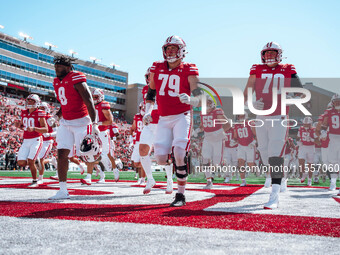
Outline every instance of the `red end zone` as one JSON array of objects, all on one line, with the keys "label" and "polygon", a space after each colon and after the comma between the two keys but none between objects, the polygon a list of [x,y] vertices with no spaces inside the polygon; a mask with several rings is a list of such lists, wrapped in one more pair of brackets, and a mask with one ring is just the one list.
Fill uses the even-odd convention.
[{"label": "red end zone", "polygon": [[[316,235],[334,237],[340,237],[340,218],[312,217],[267,214],[245,213],[238,213],[214,211],[210,211],[204,210],[219,203],[233,203],[241,201],[250,196],[262,188],[261,186],[250,186],[245,187],[238,187],[231,190],[216,190],[204,191],[200,189],[187,189],[192,191],[207,192],[215,194],[214,197],[200,201],[188,202],[186,206],[181,208],[171,208],[164,204],[142,205],[131,204],[125,205],[64,203],[38,202],[28,202],[0,201],[0,215],[4,216],[34,218],[57,219],[90,221],[126,222],[131,223],[154,224],[173,226],[180,226],[202,228],[210,228],[240,230],[245,231],[264,232],[283,233],[305,235]],[[112,192],[90,190],[88,189],[71,189],[69,194],[75,196],[104,195]],[[27,184],[21,184],[0,185],[1,188],[26,189]],[[51,187],[43,186],[38,189],[51,189]],[[333,198],[339,203],[340,203],[340,198]]]}]

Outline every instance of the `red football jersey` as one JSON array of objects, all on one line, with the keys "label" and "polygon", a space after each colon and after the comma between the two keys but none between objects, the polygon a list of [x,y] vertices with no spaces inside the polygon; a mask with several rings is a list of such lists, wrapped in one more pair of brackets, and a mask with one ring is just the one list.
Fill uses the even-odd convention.
[{"label": "red football jersey", "polygon": [[247,146],[254,140],[254,136],[251,127],[250,127],[247,122],[245,126],[242,124],[236,124],[234,128],[235,128],[235,131],[237,139],[239,144],[243,146]]},{"label": "red football jersey", "polygon": [[314,140],[311,139],[314,139],[314,128],[311,128],[307,129],[302,126],[301,126],[298,131],[298,137],[300,137],[300,139],[303,145],[309,146],[314,145]]},{"label": "red football jersey", "polygon": [[112,138],[119,135],[119,128],[116,123],[113,123],[113,124],[109,126],[110,136]]},{"label": "red football jersey", "polygon": [[[47,120],[48,119],[53,116],[49,114],[46,114],[46,117],[45,117],[48,128],[48,132],[46,133],[51,133],[53,132],[53,128],[52,127],[48,125]],[[43,141],[53,140],[53,137],[49,136],[50,137],[45,137],[43,133],[42,136],[43,134]]]},{"label": "red football jersey", "polygon": [[321,147],[322,148],[328,148],[330,140],[329,136],[329,132],[327,132],[327,136],[325,140],[320,139]]},{"label": "red football jersey", "polygon": [[[103,115],[103,110],[110,110],[110,104],[108,102],[104,101],[101,102],[95,105],[95,107],[97,114],[97,122],[103,122],[107,120],[104,114]],[[109,127],[108,125],[100,125],[99,128],[100,131],[104,131],[110,128]]]},{"label": "red football jersey", "polygon": [[[151,111],[152,122],[149,123],[153,124],[157,124],[159,120],[159,114],[158,112],[157,97],[154,103],[152,113]],[[146,98],[148,89],[148,85],[147,85],[145,86],[144,86],[142,90],[143,98],[143,104],[146,105]]]},{"label": "red football jersey", "polygon": [[328,117],[329,134],[336,135],[340,135],[340,112],[339,112],[333,108],[325,111],[324,115],[326,116],[324,117]]},{"label": "red football jersey", "polygon": [[190,96],[191,94],[190,85],[188,79],[189,76],[198,76],[198,70],[196,65],[182,62],[179,66],[174,69],[169,69],[168,65],[166,61],[160,62],[154,62],[150,70],[150,72],[154,73],[154,80],[156,88],[157,96],[158,110],[160,116],[164,116],[175,115],[183,113],[190,110],[190,105],[181,103],[178,96],[183,93],[185,93]]},{"label": "red football jersey", "polygon": [[[290,64],[280,64],[273,68],[269,67],[264,64],[256,64],[252,66],[250,71],[250,75],[256,75],[256,82],[254,88],[256,95],[256,100],[260,100],[262,97],[262,101],[264,104],[264,110],[270,109],[272,105],[272,100],[273,96],[272,91],[273,91],[273,87],[277,88],[277,106],[274,112],[269,116],[281,115],[281,88],[291,86],[291,75],[296,73],[295,67]],[[286,112],[288,115],[289,109],[288,105]]]},{"label": "red football jersey", "polygon": [[136,130],[134,131],[136,135],[136,138],[134,143],[140,141],[140,137],[143,127],[143,116],[139,113],[135,115],[133,120],[135,121],[136,125]]},{"label": "red football jersey", "polygon": [[230,146],[230,142],[234,137],[234,131],[235,133],[234,129],[235,131],[234,127],[232,127],[227,131],[225,132],[226,136],[225,143],[225,147],[231,148],[235,148],[239,145],[237,144],[233,145],[235,146]]},{"label": "red football jersey", "polygon": [[23,138],[26,139],[30,139],[42,136],[42,134],[34,131],[30,132],[26,131],[27,127],[41,127],[40,124],[39,120],[40,118],[44,118],[46,117],[46,113],[44,111],[36,109],[36,110],[31,113],[30,114],[28,109],[26,110],[22,110],[21,117],[22,117],[22,121],[24,128],[24,133]]},{"label": "red football jersey", "polygon": [[54,78],[53,84],[57,98],[61,105],[62,115],[65,120],[71,120],[78,119],[84,117],[88,114],[87,108],[80,95],[74,87],[75,84],[83,82],[86,82],[86,78],[84,74],[76,71],[72,71],[67,74],[65,78],[61,82],[58,77]]},{"label": "red football jersey", "polygon": [[201,114],[201,123],[205,132],[213,132],[218,130],[222,128],[222,124],[215,124],[214,121],[218,119],[218,115],[224,115],[224,113],[222,109],[217,108],[204,115]]}]

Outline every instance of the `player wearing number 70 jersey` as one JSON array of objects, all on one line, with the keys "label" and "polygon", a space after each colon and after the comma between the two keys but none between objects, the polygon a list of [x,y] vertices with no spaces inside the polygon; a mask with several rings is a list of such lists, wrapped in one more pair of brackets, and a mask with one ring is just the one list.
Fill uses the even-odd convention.
[{"label": "player wearing number 70 jersey", "polygon": [[[178,185],[178,191],[174,202],[169,206],[181,206],[185,205],[185,198],[184,194],[186,182],[188,174],[186,155],[190,145],[190,136],[191,122],[190,105],[197,107],[200,103],[199,95],[201,95],[201,91],[198,87],[198,70],[196,65],[183,62],[182,61],[186,53],[186,44],[179,36],[169,36],[166,40],[162,48],[165,61],[158,62],[154,62],[150,70],[150,81],[149,88],[146,99],[146,113],[144,117],[144,123],[148,124],[152,118],[151,113],[153,103],[157,94],[158,111],[160,116],[154,142],[154,146],[155,156],[158,164],[163,165],[167,164],[168,155],[171,151],[173,145],[176,168],[175,166]],[[191,93],[195,96],[190,98]]]},{"label": "player wearing number 70 jersey", "polygon": [[[96,113],[92,97],[86,82],[86,78],[84,74],[80,72],[73,71],[72,62],[76,59],[64,56],[56,56],[54,59],[54,65],[57,78],[54,79],[53,84],[57,98],[61,105],[60,109],[55,116],[48,119],[50,127],[56,119],[60,119],[56,140],[57,140],[58,158],[58,172],[60,188],[56,195],[49,199],[68,199],[69,196],[66,185],[68,166],[68,160],[69,154],[75,144],[76,155],[80,156],[80,145],[90,129],[93,135],[99,135],[98,123],[95,122],[96,118]],[[90,124],[92,120],[93,126]]]},{"label": "player wearing number 70 jersey", "polygon": [[[259,110],[267,110],[271,108],[273,103],[273,95],[275,90],[277,90],[277,105],[272,114],[268,115],[260,115],[255,118],[263,120],[264,125],[257,125],[256,130],[258,145],[262,160],[265,165],[269,164],[272,168],[281,169],[279,172],[271,171],[272,181],[272,192],[268,203],[263,207],[266,209],[273,209],[278,207],[278,194],[280,190],[281,181],[283,176],[283,167],[284,162],[283,155],[286,140],[288,133],[288,128],[280,124],[284,120],[289,116],[281,115],[281,89],[284,87],[303,87],[298,77],[294,66],[290,64],[281,64],[282,58],[282,48],[277,42],[268,42],[263,48],[261,52],[261,59],[263,64],[257,64],[253,65],[250,71],[250,75],[244,93],[244,98],[248,98],[248,89],[250,89],[252,94],[254,91],[256,95],[256,101],[253,106]],[[268,119],[273,121],[267,121]]]}]

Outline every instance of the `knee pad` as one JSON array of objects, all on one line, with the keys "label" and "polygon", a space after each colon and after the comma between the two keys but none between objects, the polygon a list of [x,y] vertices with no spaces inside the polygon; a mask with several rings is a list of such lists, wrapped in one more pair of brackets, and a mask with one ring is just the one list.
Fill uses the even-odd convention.
[{"label": "knee pad", "polygon": [[183,179],[187,177],[188,176],[188,172],[187,165],[183,165],[185,166],[177,166],[175,167],[176,173],[176,177],[179,179]]},{"label": "knee pad", "polygon": [[283,169],[284,163],[284,159],[281,157],[270,157],[268,161],[271,168],[271,177],[275,179],[278,178],[283,178],[284,174],[284,167]]}]

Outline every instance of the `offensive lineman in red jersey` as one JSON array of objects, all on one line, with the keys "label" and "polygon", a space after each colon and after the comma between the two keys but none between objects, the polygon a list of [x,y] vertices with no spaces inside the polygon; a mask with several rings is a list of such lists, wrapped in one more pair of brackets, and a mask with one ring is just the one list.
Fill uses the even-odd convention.
[{"label": "offensive lineman in red jersey", "polygon": [[[258,142],[258,147],[264,164],[269,165],[274,169],[279,169],[279,171],[271,171],[272,181],[272,191],[268,203],[264,205],[264,209],[273,209],[277,208],[279,203],[278,196],[283,175],[283,166],[284,162],[283,155],[285,142],[288,134],[288,128],[282,125],[280,121],[287,119],[287,115],[281,115],[281,87],[303,87],[298,77],[294,66],[290,64],[279,64],[282,60],[282,50],[280,45],[274,42],[270,42],[266,44],[261,52],[261,59],[263,64],[259,64],[253,65],[250,71],[250,75],[244,93],[244,98],[248,98],[248,89],[251,89],[252,93],[255,91],[256,97],[256,101],[253,106],[258,110],[266,110],[270,109],[272,105],[273,89],[277,89],[277,96],[278,102],[277,107],[273,113],[268,116],[257,116],[256,119],[260,119],[264,121],[264,125],[260,127],[256,127],[256,131]],[[269,119],[273,121],[265,121]]]},{"label": "offensive lineman in red jersey", "polygon": [[76,154],[80,156],[80,145],[87,134],[89,129],[92,129],[92,134],[99,135],[98,123],[96,123],[96,113],[92,97],[86,82],[86,78],[84,74],[73,70],[72,63],[75,59],[65,56],[56,56],[54,59],[54,64],[56,75],[53,84],[57,98],[61,105],[59,110],[56,115],[48,119],[50,127],[58,118],[60,125],[57,134],[58,164],[58,172],[60,189],[55,196],[48,198],[52,200],[63,199],[70,199],[66,186],[68,166],[68,158],[70,152],[75,144],[76,148]]},{"label": "offensive lineman in red jersey", "polygon": [[22,111],[22,118],[20,122],[15,122],[15,126],[24,130],[23,143],[20,147],[17,158],[19,167],[24,167],[27,165],[29,165],[33,180],[32,184],[28,187],[36,187],[39,185],[37,181],[37,168],[35,162],[38,158],[38,156],[42,147],[42,133],[46,133],[48,130],[47,125],[45,119],[46,113],[38,109],[40,102],[39,96],[35,94],[32,94],[27,97],[26,102],[26,108],[28,109]]},{"label": "offensive lineman in red jersey", "polygon": [[[191,115],[190,110],[191,106],[197,107],[200,103],[199,97],[202,93],[197,84],[198,80],[198,70],[196,65],[183,62],[182,61],[186,53],[186,44],[179,36],[169,36],[162,47],[164,60],[166,61],[154,62],[150,71],[150,82],[146,100],[146,113],[144,117],[144,124],[150,123],[152,119],[151,112],[153,103],[157,94],[158,111],[160,116],[157,128],[154,145],[155,156],[158,164],[163,165],[167,164],[168,155],[171,151],[172,146],[174,146],[174,153],[178,186],[178,192],[173,202],[169,206],[181,206],[185,205],[185,197],[184,195],[186,182],[188,174],[187,163],[187,152],[190,146]],[[191,92],[195,97],[190,97]]]},{"label": "offensive lineman in red jersey", "polygon": [[[326,110],[323,118],[322,127],[318,126],[316,132],[316,133],[320,138],[321,140],[327,138],[327,128],[329,128],[329,143],[328,147],[329,159],[328,157],[329,165],[329,169],[331,177],[331,182],[329,190],[332,191],[336,190],[336,180],[339,175],[340,155],[340,98],[340,94],[335,94],[332,98],[331,103],[332,101],[333,108]],[[340,196],[340,189],[337,195]]]}]

